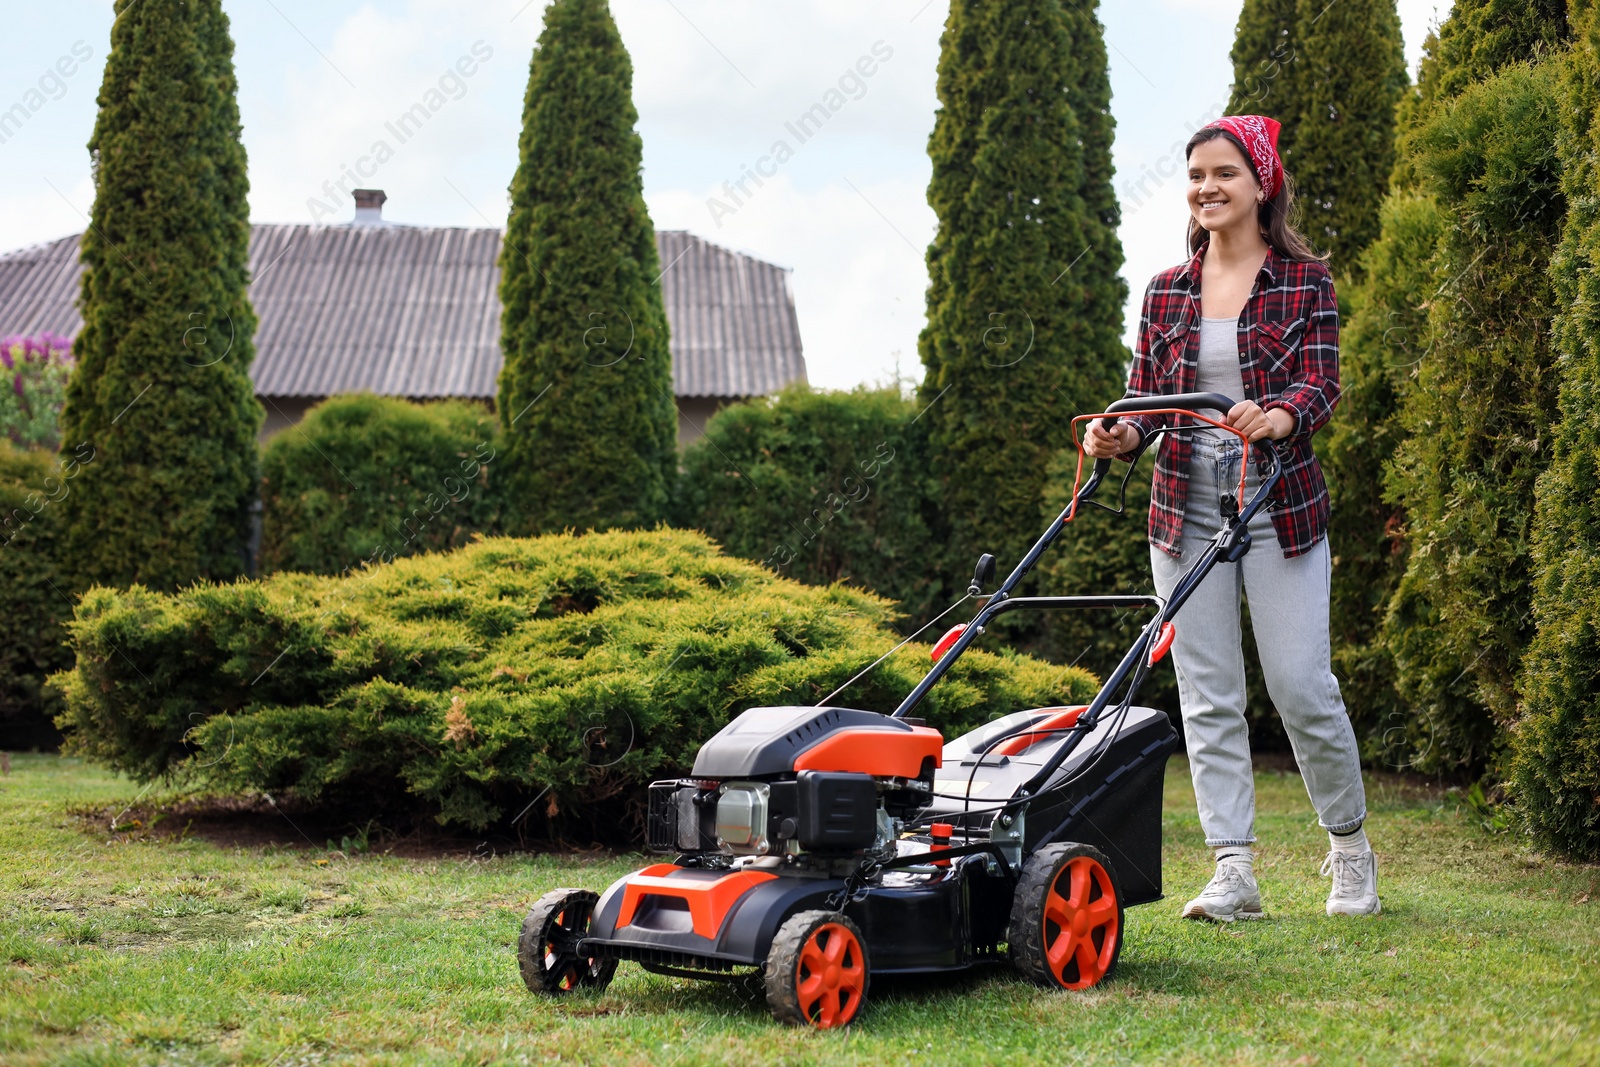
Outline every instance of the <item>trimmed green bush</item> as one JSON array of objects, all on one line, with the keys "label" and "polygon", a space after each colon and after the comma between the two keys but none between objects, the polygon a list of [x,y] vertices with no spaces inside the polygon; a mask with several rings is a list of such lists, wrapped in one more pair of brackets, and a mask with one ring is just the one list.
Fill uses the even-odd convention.
[{"label": "trimmed green bush", "polygon": [[631,92],[632,64],[604,0],[555,0],[544,10],[544,28],[532,57],[501,266],[503,369],[499,378],[498,406],[507,453],[502,470],[513,485],[517,514],[508,532],[541,533],[571,528],[648,527],[664,516],[677,465],[675,412],[667,322],[661,297],[655,233],[642,192],[642,146]]},{"label": "trimmed green bush", "polygon": [[[1547,428],[1556,420],[1556,377],[1549,328],[1556,304],[1547,271],[1566,209],[1554,145],[1559,128],[1556,99],[1558,63],[1513,64],[1442,104],[1416,136],[1418,172],[1446,212],[1429,315],[1430,347],[1418,364],[1398,417],[1406,435],[1389,470],[1388,492],[1405,509],[1410,552],[1388,625],[1400,692],[1415,708],[1427,709],[1447,696],[1421,688],[1457,663],[1465,667],[1474,700],[1498,723],[1510,722],[1515,706],[1515,681],[1524,649],[1532,634],[1532,525],[1534,481],[1550,461]],[[1429,722],[1435,765],[1477,772],[1492,763],[1504,737],[1464,708]],[[1461,740],[1453,751],[1439,746],[1446,735]]]},{"label": "trimmed green bush", "polygon": [[1538,575],[1533,602],[1537,630],[1523,662],[1519,716],[1511,733],[1511,787],[1526,823],[1542,841],[1582,860],[1600,861],[1600,238],[1600,23],[1591,0],[1573,6],[1581,28],[1564,66],[1560,89],[1562,184],[1570,208],[1562,243],[1552,261],[1551,276],[1561,308],[1553,328],[1560,352],[1560,418],[1551,437],[1551,464],[1538,483],[1534,528],[1534,566]]},{"label": "trimmed green bush", "polygon": [[[1461,120],[1483,115],[1493,91],[1481,90],[1458,121],[1447,116],[1460,94],[1507,66],[1551,50],[1566,32],[1561,4],[1460,0],[1445,23],[1426,40],[1417,84],[1396,107],[1396,162],[1375,240],[1365,255],[1362,285],[1351,289],[1341,364],[1345,395],[1318,450],[1326,465],[1333,507],[1330,541],[1335,557],[1332,614],[1334,661],[1367,758],[1439,773],[1474,774],[1484,768],[1497,746],[1495,725],[1485,705],[1477,668],[1499,635],[1447,640],[1432,569],[1450,562],[1412,560],[1432,521],[1427,513],[1413,526],[1408,505],[1430,495],[1434,515],[1452,508],[1445,485],[1477,462],[1462,440],[1475,437],[1490,452],[1498,446],[1457,421],[1456,391],[1464,387],[1478,404],[1497,389],[1458,357],[1500,345],[1492,362],[1510,370],[1523,361],[1519,341],[1538,349],[1544,327],[1512,322],[1519,305],[1534,319],[1551,313],[1540,265],[1559,210],[1542,199],[1555,191],[1551,167],[1515,158],[1519,149],[1549,156],[1534,136],[1504,138],[1500,120],[1469,132]],[[1483,556],[1472,538],[1458,546],[1446,535],[1422,551],[1472,560]],[[1458,164],[1478,153],[1477,161],[1444,181],[1436,165],[1454,142]],[[1437,446],[1444,439],[1459,453],[1456,472],[1448,472]],[[1521,226],[1515,214],[1534,207],[1542,216]],[[1455,582],[1458,596],[1472,598],[1470,582]],[[1496,249],[1502,229],[1512,236],[1501,256]],[[1539,113],[1543,105],[1525,95],[1519,104]],[[1395,467],[1406,467],[1405,488],[1396,485]],[[1476,503],[1468,479],[1457,486]],[[1406,443],[1421,428],[1426,441]]]},{"label": "trimmed green bush", "polygon": [[416,553],[461,547],[477,532],[497,532],[502,508],[499,480],[490,475],[499,451],[499,430],[496,416],[485,407],[459,402],[418,404],[395,398],[356,394],[331,398],[312,409],[301,423],[274,436],[262,454],[264,516],[259,568],[265,573],[289,569],[327,575]]},{"label": "trimmed green bush", "polygon": [[705,531],[733,554],[761,562],[779,574],[817,585],[845,581],[896,600],[912,622],[919,623],[944,606],[936,601],[958,576],[938,572],[943,556],[930,535],[927,517],[934,505],[925,436],[916,422],[917,406],[894,390],[860,388],[851,392],[822,392],[800,383],[768,399],[732,405],[717,413],[706,426],[705,435],[684,451],[674,524]]},{"label": "trimmed green bush", "polygon": [[1112,188],[1110,91],[1097,3],[1022,2],[1001,4],[953,0],[944,32],[936,86],[940,103],[929,145],[933,169],[927,197],[938,218],[938,232],[928,249],[927,323],[918,345],[926,372],[919,393],[931,446],[931,466],[940,482],[940,539],[955,570],[985,551],[996,553],[1003,570],[1015,565],[1042,530],[1046,468],[1053,453],[1071,442],[1071,417],[1101,409],[1123,393],[1128,354],[1120,339],[1126,284],[1120,276],[1119,209]]},{"label": "trimmed green bush", "polygon": [[60,563],[61,503],[75,488],[74,480],[94,457],[91,450],[60,460],[53,454],[37,451],[20,451],[0,439],[0,750],[53,747],[60,738],[50,719],[60,707],[59,694],[45,684],[50,675],[71,665],[63,623],[72,616],[72,602]]},{"label": "trimmed green bush", "polygon": [[[529,810],[557,832],[579,829],[614,838],[622,815],[637,808],[648,779],[687,772],[702,741],[745,707],[816,703],[895,643],[891,604],[845,586],[808,587],[727,555],[696,532],[656,531],[485,540],[453,553],[412,557],[338,578],[287,573],[252,582],[196,586],[174,595],[96,588],[85,595],[70,626],[77,665],[55,679],[67,697],[67,748],[143,779],[167,773],[229,792],[286,790],[311,801],[392,812],[425,810],[442,822],[478,827]],[[1095,684],[1087,674],[1003,651],[968,653],[934,691],[922,714],[948,736],[1016,708],[1087,699]],[[926,671],[928,646],[917,643],[871,672],[836,703],[888,711]]]},{"label": "trimmed green bush", "polygon": [[62,455],[68,458],[87,445],[96,454],[65,501],[64,560],[74,574],[73,592],[96,583],[174,588],[200,578],[226,579],[245,573],[258,478],[256,438],[262,415],[250,381],[255,316],[247,296],[248,185],[227,19],[218,0],[118,0],[91,148],[96,200],[81,244],[83,328],[74,342],[75,365],[61,418]]}]

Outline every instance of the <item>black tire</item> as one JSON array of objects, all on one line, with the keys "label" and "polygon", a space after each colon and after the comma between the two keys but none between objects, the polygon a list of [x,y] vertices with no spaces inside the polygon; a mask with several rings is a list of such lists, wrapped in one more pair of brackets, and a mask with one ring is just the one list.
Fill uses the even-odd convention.
[{"label": "black tire", "polygon": [[1124,929],[1124,910],[1113,868],[1102,852],[1078,842],[1047,845],[1033,854],[1025,864],[1015,893],[1008,934],[1012,962],[1025,977],[1039,984],[1057,988],[1086,989],[1112,977],[1119,957]]},{"label": "black tire", "polygon": [[533,906],[524,921],[518,943],[518,961],[522,978],[530,991],[547,995],[563,995],[579,989],[605,989],[614,976],[618,960],[580,956],[577,951],[577,941],[587,934],[598,894],[583,889],[558,889],[543,895]]},{"label": "black tire", "polygon": [[818,910],[800,912],[785,921],[772,941],[764,971],[767,1002],[775,1018],[787,1024],[825,1029],[845,1026],[857,1019],[866,1000],[870,978],[870,965],[863,936],[854,922],[841,913]]}]

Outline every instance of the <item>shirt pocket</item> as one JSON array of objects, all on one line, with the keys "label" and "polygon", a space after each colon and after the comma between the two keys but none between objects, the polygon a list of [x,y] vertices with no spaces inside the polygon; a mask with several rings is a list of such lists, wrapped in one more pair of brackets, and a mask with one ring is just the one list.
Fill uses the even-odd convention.
[{"label": "shirt pocket", "polygon": [[1290,320],[1257,322],[1255,326],[1258,363],[1269,373],[1281,372],[1298,356],[1304,336],[1307,319],[1302,317]]},{"label": "shirt pocket", "polygon": [[1159,383],[1175,383],[1184,357],[1189,326],[1188,322],[1151,323],[1149,349]]}]

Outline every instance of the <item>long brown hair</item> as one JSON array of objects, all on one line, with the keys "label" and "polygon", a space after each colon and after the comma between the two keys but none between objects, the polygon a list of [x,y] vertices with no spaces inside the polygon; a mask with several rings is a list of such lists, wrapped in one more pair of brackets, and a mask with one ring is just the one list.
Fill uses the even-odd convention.
[{"label": "long brown hair", "polygon": [[[1299,261],[1326,261],[1327,256],[1314,251],[1295,227],[1293,215],[1297,206],[1292,178],[1285,170],[1282,185],[1274,197],[1258,205],[1258,220],[1263,237],[1274,250],[1287,259]],[[1186,163],[1194,147],[1220,137],[1227,139],[1236,147],[1255,173],[1253,160],[1243,144],[1231,131],[1221,127],[1203,127],[1190,138],[1185,149]],[[1192,256],[1210,235],[1191,214],[1187,226],[1187,245]]]}]

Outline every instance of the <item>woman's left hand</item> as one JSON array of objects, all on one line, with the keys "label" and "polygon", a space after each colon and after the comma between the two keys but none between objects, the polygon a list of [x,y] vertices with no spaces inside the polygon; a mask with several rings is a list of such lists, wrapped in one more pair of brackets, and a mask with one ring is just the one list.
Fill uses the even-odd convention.
[{"label": "woman's left hand", "polygon": [[1228,413],[1226,420],[1228,425],[1247,435],[1248,441],[1257,441],[1266,438],[1276,440],[1284,438],[1293,431],[1293,416],[1281,406],[1265,412],[1256,402],[1247,400],[1235,405]]}]

